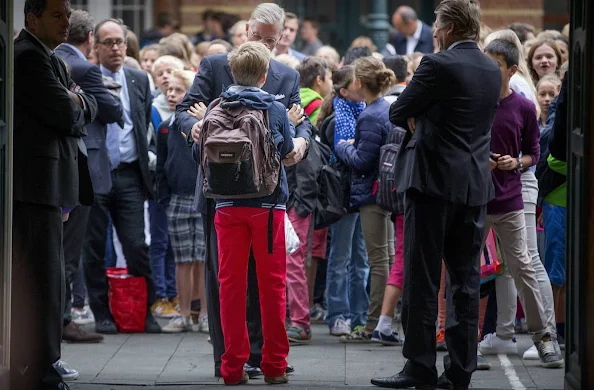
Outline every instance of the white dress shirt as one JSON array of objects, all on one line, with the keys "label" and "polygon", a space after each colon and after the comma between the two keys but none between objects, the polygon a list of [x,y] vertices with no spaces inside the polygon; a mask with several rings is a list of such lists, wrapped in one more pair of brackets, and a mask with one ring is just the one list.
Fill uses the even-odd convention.
[{"label": "white dress shirt", "polygon": [[415,50],[418,43],[420,39],[423,26],[423,22],[419,20],[417,22],[417,28],[413,36],[407,36],[407,42],[406,55],[411,55]]}]

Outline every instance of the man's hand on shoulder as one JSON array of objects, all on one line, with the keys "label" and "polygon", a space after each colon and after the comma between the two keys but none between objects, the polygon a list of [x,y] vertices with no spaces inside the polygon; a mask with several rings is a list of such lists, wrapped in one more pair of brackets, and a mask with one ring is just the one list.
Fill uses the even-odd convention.
[{"label": "man's hand on shoulder", "polygon": [[284,166],[291,166],[296,164],[302,160],[308,148],[308,144],[305,138],[294,138],[293,140],[294,150],[288,154],[283,161]]}]

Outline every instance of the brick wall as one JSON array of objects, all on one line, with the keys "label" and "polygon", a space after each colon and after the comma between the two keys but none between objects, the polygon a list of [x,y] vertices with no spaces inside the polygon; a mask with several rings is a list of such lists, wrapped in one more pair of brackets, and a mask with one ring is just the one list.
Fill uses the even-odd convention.
[{"label": "brick wall", "polygon": [[544,0],[480,0],[481,6],[483,22],[492,29],[497,29],[508,25],[514,22],[520,22],[532,24],[538,30],[542,29],[543,25],[544,7]]},{"label": "brick wall", "polygon": [[202,13],[206,10],[212,9],[236,15],[243,19],[248,19],[253,9],[263,1],[258,0],[178,0],[180,4],[179,9],[180,13],[179,18],[182,28],[182,32],[188,34],[194,34],[201,29]]}]

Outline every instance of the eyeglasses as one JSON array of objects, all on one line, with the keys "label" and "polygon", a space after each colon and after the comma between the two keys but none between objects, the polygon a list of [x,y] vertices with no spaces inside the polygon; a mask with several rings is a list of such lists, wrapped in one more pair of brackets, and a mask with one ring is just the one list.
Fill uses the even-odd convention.
[{"label": "eyeglasses", "polygon": [[250,31],[250,35],[251,34],[254,41],[262,42],[263,40],[263,43],[270,47],[274,47],[278,41],[278,39],[270,38],[272,37],[265,38],[261,36],[261,35],[252,31]]},{"label": "eyeglasses", "polygon": [[121,39],[115,40],[114,40],[108,39],[110,40],[100,41],[96,42],[103,45],[104,45],[109,48],[113,48],[114,45],[116,45],[120,48],[124,46],[126,43],[126,41]]}]

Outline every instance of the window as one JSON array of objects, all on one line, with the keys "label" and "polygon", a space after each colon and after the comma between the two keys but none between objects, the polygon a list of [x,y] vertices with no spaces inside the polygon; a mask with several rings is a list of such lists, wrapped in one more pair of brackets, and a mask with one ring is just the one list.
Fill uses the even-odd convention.
[{"label": "window", "polygon": [[152,1],[140,0],[111,0],[112,7],[111,14],[114,18],[122,19],[127,26],[138,35],[139,35],[148,29],[150,20],[149,10],[152,10]]},{"label": "window", "polygon": [[70,3],[70,5],[71,9],[75,9],[88,11],[88,0],[71,0]]}]

